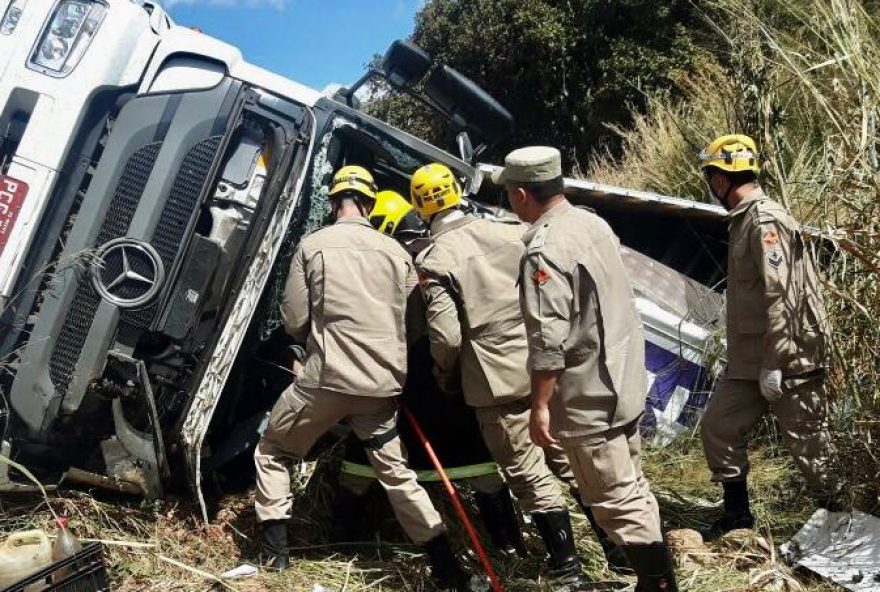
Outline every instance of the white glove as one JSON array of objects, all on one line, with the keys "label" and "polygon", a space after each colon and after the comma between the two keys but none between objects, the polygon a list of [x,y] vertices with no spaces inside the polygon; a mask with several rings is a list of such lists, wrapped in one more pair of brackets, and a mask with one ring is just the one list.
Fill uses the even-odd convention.
[{"label": "white glove", "polygon": [[776,402],[782,397],[782,374],[781,370],[775,370],[761,369],[759,377],[760,392],[765,399],[771,404]]}]

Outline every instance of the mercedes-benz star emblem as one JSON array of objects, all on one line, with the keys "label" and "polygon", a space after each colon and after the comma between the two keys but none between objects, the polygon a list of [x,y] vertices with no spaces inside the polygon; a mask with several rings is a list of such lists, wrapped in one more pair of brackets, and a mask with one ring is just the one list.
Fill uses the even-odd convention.
[{"label": "mercedes-benz star emblem", "polygon": [[99,248],[91,269],[93,286],[101,297],[112,304],[125,309],[141,307],[154,298],[161,289],[164,279],[164,265],[156,250],[149,244],[138,240],[126,238],[117,238],[106,243]]}]

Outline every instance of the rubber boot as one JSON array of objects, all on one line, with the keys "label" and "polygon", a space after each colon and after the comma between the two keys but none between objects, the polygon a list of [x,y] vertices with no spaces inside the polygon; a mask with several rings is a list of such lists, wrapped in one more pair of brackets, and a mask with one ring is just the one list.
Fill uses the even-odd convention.
[{"label": "rubber boot", "polygon": [[678,587],[671,555],[665,542],[658,542],[649,544],[635,545],[626,545],[625,550],[630,564],[637,576],[636,592],[678,592]]},{"label": "rubber boot", "polygon": [[528,554],[524,542],[521,528],[509,489],[506,485],[495,493],[487,493],[475,492],[475,498],[482,520],[491,539],[493,546],[502,554],[508,557],[518,556],[524,559]]},{"label": "rubber boot", "polygon": [[289,566],[289,556],[287,534],[287,520],[271,520],[260,523],[261,538],[260,563],[266,569],[274,571],[281,571],[285,569]]},{"label": "rubber boot", "polygon": [[590,507],[583,504],[578,497],[579,503],[593,530],[601,546],[610,570],[616,573],[632,573],[626,554],[622,546],[616,544],[598,523]]},{"label": "rubber boot", "polygon": [[709,527],[699,530],[705,541],[711,541],[730,531],[737,529],[750,529],[754,527],[754,518],[750,511],[747,484],[745,480],[723,482],[724,514]]},{"label": "rubber boot", "polygon": [[575,547],[575,542],[568,510],[562,509],[531,514],[533,521],[544,543],[549,555],[548,575],[553,582],[555,586],[567,586],[570,591],[583,590],[591,590],[591,583],[584,574]]},{"label": "rubber boot", "polygon": [[437,588],[442,591],[451,592],[471,592],[470,579],[453,551],[447,535],[441,534],[424,544],[423,547],[428,557],[431,568],[432,577]]}]

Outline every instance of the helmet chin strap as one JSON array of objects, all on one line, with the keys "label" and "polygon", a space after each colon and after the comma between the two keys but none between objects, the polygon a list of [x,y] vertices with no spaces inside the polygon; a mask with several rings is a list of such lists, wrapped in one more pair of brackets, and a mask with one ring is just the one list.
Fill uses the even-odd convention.
[{"label": "helmet chin strap", "polygon": [[733,184],[728,181],[728,187],[722,199],[722,204],[729,209],[733,209],[729,205],[728,199],[735,188]]}]

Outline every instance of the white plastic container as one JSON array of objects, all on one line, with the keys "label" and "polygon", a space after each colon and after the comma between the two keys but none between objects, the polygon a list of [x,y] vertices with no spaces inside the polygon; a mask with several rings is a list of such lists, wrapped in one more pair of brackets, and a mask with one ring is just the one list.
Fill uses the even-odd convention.
[{"label": "white plastic container", "polygon": [[52,562],[52,544],[46,533],[41,530],[30,530],[11,534],[0,546],[0,589],[16,582],[48,565]]}]

